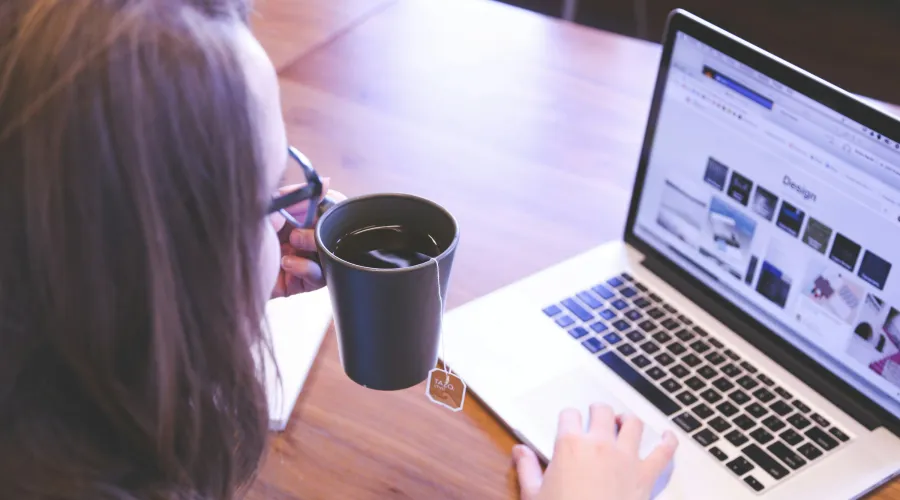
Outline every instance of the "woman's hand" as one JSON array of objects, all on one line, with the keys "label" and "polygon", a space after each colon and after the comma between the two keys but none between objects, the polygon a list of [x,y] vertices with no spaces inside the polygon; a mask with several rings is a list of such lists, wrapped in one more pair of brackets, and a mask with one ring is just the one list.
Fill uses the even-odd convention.
[{"label": "woman's hand", "polygon": [[[277,297],[285,297],[301,293],[317,290],[325,286],[324,278],[318,260],[313,228],[305,229],[296,228],[285,220],[282,216],[276,213],[272,217],[272,222],[277,231],[282,254],[279,273],[272,296]],[[305,220],[308,202],[301,202],[300,204],[286,208],[287,212],[300,222]],[[346,199],[345,195],[327,188],[328,184],[327,179],[323,179],[324,190],[329,196],[337,201]],[[284,187],[281,191],[286,192],[297,188],[298,185]]]},{"label": "woman's hand", "polygon": [[557,439],[553,458],[544,475],[536,454],[524,445],[517,445],[513,451],[520,483],[522,500],[649,500],[655,484],[671,460],[677,447],[677,440],[672,432],[666,431],[660,444],[644,460],[640,459],[638,452],[643,432],[643,424],[636,416],[616,417],[607,405],[593,405],[590,411],[590,427],[585,433],[580,412],[570,409],[560,413]]}]

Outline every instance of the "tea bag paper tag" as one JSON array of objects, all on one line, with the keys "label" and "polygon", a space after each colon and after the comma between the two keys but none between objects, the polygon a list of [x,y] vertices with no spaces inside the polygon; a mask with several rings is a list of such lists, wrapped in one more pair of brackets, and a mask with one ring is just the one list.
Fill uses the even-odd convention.
[{"label": "tea bag paper tag", "polygon": [[428,384],[426,390],[426,394],[431,401],[437,404],[445,407],[455,412],[461,411],[464,405],[466,393],[466,386],[463,380],[457,375],[438,368],[433,368],[429,373]]}]

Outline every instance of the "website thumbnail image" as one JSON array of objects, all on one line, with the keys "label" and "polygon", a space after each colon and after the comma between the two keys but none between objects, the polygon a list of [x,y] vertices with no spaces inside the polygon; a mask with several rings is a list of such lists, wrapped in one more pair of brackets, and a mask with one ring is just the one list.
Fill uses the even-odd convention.
[{"label": "website thumbnail image", "polygon": [[[701,179],[665,179],[656,220],[658,225],[696,251],[704,265],[724,272],[736,290],[745,290],[744,296],[763,299],[780,320],[793,323],[799,332],[824,349],[839,351],[900,388],[900,329],[894,326],[899,311],[882,301],[877,294],[884,289],[893,265],[811,212],[817,195],[785,174],[781,186],[761,185],[750,174],[733,169],[720,159],[708,157]],[[790,200],[782,194],[790,193]]]}]

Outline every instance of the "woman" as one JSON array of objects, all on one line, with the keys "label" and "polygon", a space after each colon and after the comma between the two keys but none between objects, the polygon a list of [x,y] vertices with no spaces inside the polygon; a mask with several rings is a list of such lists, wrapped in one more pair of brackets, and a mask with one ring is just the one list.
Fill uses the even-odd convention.
[{"label": "woman", "polygon": [[[309,231],[282,231],[284,220],[268,213],[288,161],[275,70],[246,25],[249,7],[240,0],[6,0],[0,4],[0,401],[0,490],[4,499],[225,499],[240,496],[252,479],[265,448],[267,405],[254,359],[266,347],[260,328],[265,301],[273,294],[298,293],[322,286],[319,266],[299,256],[313,250]],[[525,496],[532,498],[646,498],[654,480],[675,450],[671,437],[646,461],[636,458],[641,422],[626,418],[617,437],[610,409],[597,406],[586,432],[577,413],[563,412],[556,457],[543,480],[535,455],[522,447],[515,450]],[[303,206],[293,206],[293,216],[302,217]]]}]

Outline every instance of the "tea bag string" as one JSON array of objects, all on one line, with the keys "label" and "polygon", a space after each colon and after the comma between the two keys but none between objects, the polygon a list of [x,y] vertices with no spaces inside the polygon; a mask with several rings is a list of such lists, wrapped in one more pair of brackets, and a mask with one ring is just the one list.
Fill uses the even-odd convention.
[{"label": "tea bag string", "polygon": [[439,307],[439,312],[438,325],[441,347],[441,359],[444,371],[446,375],[446,379],[448,382],[451,373],[450,369],[447,367],[445,346],[442,326],[444,309],[440,278],[440,269],[438,260],[432,256],[431,260],[435,263],[437,288],[437,295]]}]

